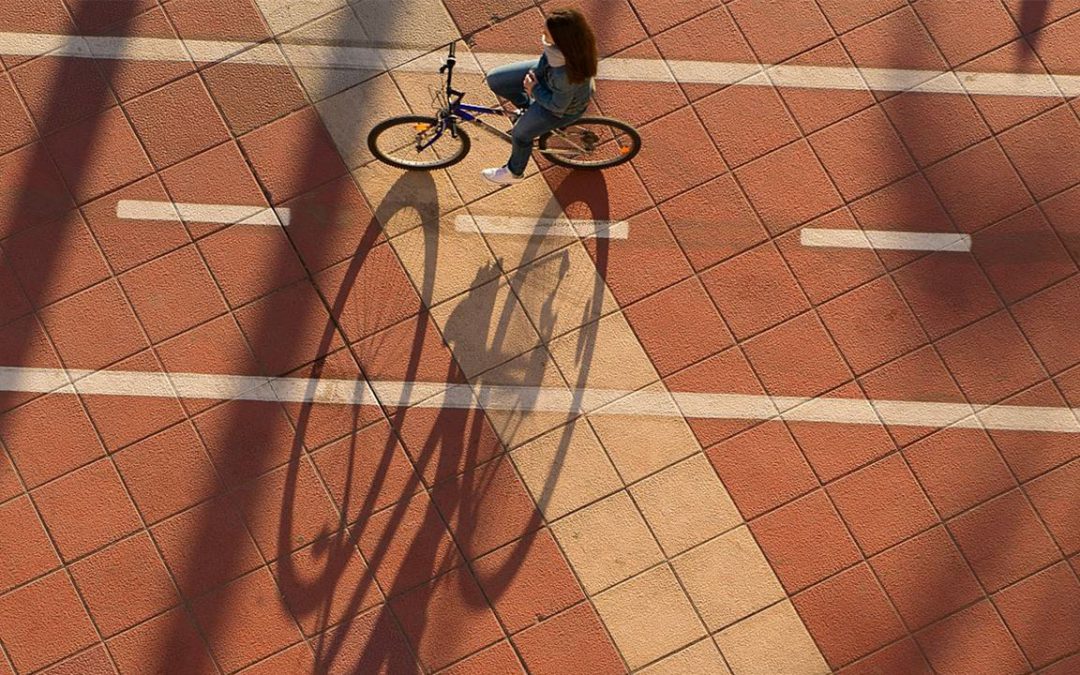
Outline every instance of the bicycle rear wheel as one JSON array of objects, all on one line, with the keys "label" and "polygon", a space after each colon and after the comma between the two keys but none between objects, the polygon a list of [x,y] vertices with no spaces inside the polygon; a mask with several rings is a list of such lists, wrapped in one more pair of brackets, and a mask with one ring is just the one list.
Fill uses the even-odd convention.
[{"label": "bicycle rear wheel", "polygon": [[369,151],[379,160],[389,165],[408,170],[429,170],[451,166],[464,158],[471,146],[470,139],[463,129],[457,127],[456,134],[452,134],[449,128],[442,127],[440,121],[434,117],[411,115],[391,118],[383,121],[373,127],[367,138]]},{"label": "bicycle rear wheel", "polygon": [[597,117],[583,117],[569,125],[543,135],[538,140],[539,149],[551,162],[562,166],[584,169],[600,169],[612,167],[628,162],[637,155],[641,147],[640,134],[630,125],[617,119]]}]

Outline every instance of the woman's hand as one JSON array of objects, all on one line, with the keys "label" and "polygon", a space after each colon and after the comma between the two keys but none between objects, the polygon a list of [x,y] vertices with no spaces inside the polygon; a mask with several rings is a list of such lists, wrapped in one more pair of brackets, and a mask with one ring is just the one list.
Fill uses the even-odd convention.
[{"label": "woman's hand", "polygon": [[534,88],[537,82],[534,72],[530,70],[526,75],[523,81],[523,86],[526,93],[531,97]]}]

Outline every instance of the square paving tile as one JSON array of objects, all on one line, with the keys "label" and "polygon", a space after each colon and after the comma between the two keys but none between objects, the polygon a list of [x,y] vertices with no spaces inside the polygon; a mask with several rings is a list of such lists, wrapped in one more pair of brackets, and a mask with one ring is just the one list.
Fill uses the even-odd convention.
[{"label": "square paving tile", "polygon": [[[1080,449],[1074,442],[1071,434],[1017,430],[995,430],[987,430],[1003,457],[1018,479],[1023,482],[1080,456]],[[1053,381],[1048,381],[1003,401],[1003,405],[1061,408],[1070,406]]]},{"label": "square paving tile", "polygon": [[[853,202],[850,206],[852,214],[864,230],[884,231],[957,232],[956,228],[927,179],[922,173],[915,173]],[[877,249],[876,253],[887,269],[896,269],[912,261],[930,255],[924,251],[903,251]]]},{"label": "square paving tile", "polygon": [[[115,97],[102,77],[97,63],[90,59],[65,59],[53,56],[41,56],[10,70],[11,81],[21,96],[33,122],[45,134],[87,118],[106,109],[115,103]],[[6,55],[5,59],[14,58]]]},{"label": "square paving tile", "polygon": [[677,675],[681,673],[693,672],[712,673],[716,675],[732,675],[711,637],[698,642],[639,671],[645,675]]},{"label": "square paving tile", "polygon": [[[699,60],[753,64],[757,64],[757,59],[727,9],[714,5],[714,9],[675,26],[655,36],[654,41],[663,58],[670,60]],[[682,87],[692,101],[717,90],[719,85],[682,83]],[[699,9],[705,9],[698,2]],[[666,3],[669,7],[676,3]]]},{"label": "square paving tile", "polygon": [[[135,671],[149,663],[166,661],[173,667],[190,672],[210,671],[216,667],[207,649],[205,642],[186,611],[181,608],[176,608],[140,624],[134,628],[112,638],[107,642],[108,650],[122,672]],[[163,654],[162,645],[168,645],[167,652]]]},{"label": "square paving tile", "polygon": [[936,345],[949,369],[968,398],[975,403],[994,403],[1044,380],[1047,375],[1012,317],[1006,312],[998,312],[940,340]]},{"label": "square paving tile", "polygon": [[846,249],[842,251],[826,247],[806,246],[801,242],[805,230],[859,230],[860,226],[855,220],[850,210],[843,208],[831,212],[777,238],[776,244],[800,286],[813,304],[817,305],[883,275],[885,271],[877,251],[869,249]]},{"label": "square paving tile", "polygon": [[[3,638],[6,651],[16,668],[27,671],[38,669],[97,642],[97,633],[67,574],[61,571],[47,576],[0,597],[0,634]],[[52,639],[41,640],[43,634],[51,635]]]},{"label": "square paving tile", "polygon": [[1080,362],[1080,344],[1075,340],[1063,340],[1062,336],[1070,334],[1068,317],[1074,316],[1080,303],[1080,277],[1074,276],[1018,303],[1013,308],[1013,314],[1022,331],[1031,343],[1043,364],[1051,374],[1056,374]]},{"label": "square paving tile", "polygon": [[233,488],[289,461],[297,447],[304,447],[278,402],[243,400],[231,400],[196,416],[193,420],[198,431],[225,487]]},{"label": "square paving tile", "polygon": [[766,227],[773,235],[779,234],[825,213],[841,205],[841,197],[807,142],[801,141],[784,147],[738,169],[736,176]]},{"label": "square paving tile", "polygon": [[193,74],[126,103],[124,107],[130,116],[135,129],[155,166],[162,168],[195,155],[215,145],[229,140],[229,133],[201,79]]},{"label": "square paving tile", "polygon": [[735,0],[729,3],[729,8],[754,50],[764,63],[776,63],[816,45],[831,37],[832,32],[816,4],[789,5],[781,3],[764,3],[745,0]]},{"label": "square paving tile", "polygon": [[926,176],[957,225],[963,232],[973,232],[1029,206],[1034,202],[1004,153],[994,140],[987,140],[957,153],[927,169]]},{"label": "square paving tile", "polygon": [[[760,381],[744,355],[741,348],[736,347],[724,351],[692,366],[666,379],[665,383],[672,392],[742,394],[759,397],[765,394]],[[697,413],[684,404],[684,414],[701,447],[707,448],[756,424],[758,420],[732,419],[715,419],[708,417],[697,417]]]},{"label": "square paving tile", "polygon": [[836,124],[816,133],[809,137],[810,143],[842,195],[848,200],[852,200],[878,189],[914,172],[916,168],[902,142],[886,116],[879,108],[873,107],[853,115]]},{"label": "square paving tile", "polygon": [[5,549],[5,565],[0,576],[0,592],[4,593],[59,566],[60,561],[42,522],[29,498],[24,495],[0,504],[0,537],[7,541],[20,543]]},{"label": "square paving tile", "polygon": [[882,107],[920,167],[926,167],[948,156],[986,139],[990,136],[990,131],[970,97],[907,91],[893,97],[882,103]]},{"label": "square paving tile", "polygon": [[[21,476],[32,489],[103,456],[105,451],[100,439],[78,398],[68,391],[50,394],[37,398],[4,414],[0,428],[0,436]],[[53,448],[52,452],[42,453],[40,448]]]},{"label": "square paving tile", "polygon": [[1076,223],[1072,216],[1080,201],[1080,185],[1059,194],[1041,203],[1042,209],[1064,246],[1072,255],[1074,260],[1080,260],[1080,223]]},{"label": "square paving tile", "polygon": [[72,217],[20,230],[3,241],[7,261],[18,280],[25,296],[33,306],[40,308],[109,278],[110,272],[91,231],[82,218]]},{"label": "square paving tile", "polygon": [[844,0],[818,0],[821,10],[837,33],[843,33],[888,13],[904,5],[903,0],[870,0],[854,5]]},{"label": "square paving tile", "polygon": [[1027,662],[1003,623],[1001,618],[989,602],[983,601],[951,616],[919,633],[916,638],[922,648],[935,672],[967,672],[985,669],[998,670],[1005,668],[1012,672],[1023,672],[1028,670]]},{"label": "square paving tile", "polygon": [[724,161],[713,145],[706,130],[690,108],[687,107],[643,126],[640,131],[652,139],[650,143],[643,145],[642,151],[634,161],[641,177],[655,200],[662,201],[713,178],[727,170]]},{"label": "square paving tile", "polygon": [[[1080,581],[1071,573],[1067,564],[1063,562],[1005,589],[994,597],[994,601],[1010,630],[1035,667],[1041,667],[1080,649],[1080,636],[1074,628],[1080,621]],[[1061,621],[1048,622],[1044,620],[1049,615]]]},{"label": "square paving tile", "polygon": [[969,257],[949,252],[936,252],[897,271],[893,276],[899,289],[927,333],[933,340],[989,315],[1001,307],[1001,301],[975,260]]},{"label": "square paving tile", "polygon": [[[904,7],[843,34],[841,40],[856,65],[861,68],[886,68],[924,70],[934,73],[946,70],[947,66],[938,49],[922,26],[919,18],[910,7]],[[879,101],[893,96],[897,92],[884,92],[874,91],[874,95]],[[931,79],[932,75],[927,75],[927,80]]]},{"label": "square paving tile", "polygon": [[1067,556],[1080,552],[1080,508],[1071,493],[1080,477],[1080,461],[1075,460],[1026,484],[1026,490],[1036,510]]},{"label": "square paving tile", "polygon": [[227,307],[221,294],[205,263],[194,246],[188,245],[137,268],[120,277],[120,282],[154,344],[174,336],[227,311]]},{"label": "square paving tile", "polygon": [[1067,106],[1060,106],[1001,134],[1001,142],[1009,158],[1016,166],[1022,178],[1038,200],[1080,182],[1080,170],[1072,163],[1062,159],[1080,153],[1080,122]]},{"label": "square paving tile", "polygon": [[0,114],[6,122],[0,133],[0,152],[5,153],[37,139],[36,131],[12,84],[10,77],[3,73],[0,77]]},{"label": "square paving tile", "polygon": [[[812,133],[841,120],[874,104],[874,97],[867,88],[857,86],[850,89],[832,89],[828,90],[799,87],[784,87],[779,89],[779,93],[788,107],[792,115],[804,133]],[[783,62],[785,66],[818,66],[853,69],[854,65],[839,40],[833,39]],[[820,2],[822,9],[827,11],[826,2]],[[875,3],[860,3],[860,8]]]},{"label": "square paving tile", "polygon": [[1018,36],[1018,28],[1002,5],[996,5],[974,15],[964,11],[959,6],[946,4],[938,6],[915,6],[915,10],[937,45],[951,65],[956,66],[1011,40]]},{"label": "square paving tile", "polygon": [[985,270],[988,277],[1007,302],[1014,302],[1074,274],[1078,268],[1062,244],[1063,235],[1054,230],[1037,208],[1031,208],[985,229],[973,244],[973,253]]},{"label": "square paving tile", "polygon": [[[1030,57],[1033,53],[1030,43],[1022,37],[964,64],[963,70],[974,72],[1018,72],[1030,76],[1041,87],[1052,87],[1053,83],[1041,61]],[[991,95],[972,95],[973,102],[985,118],[990,127],[996,132],[1000,132],[1061,103],[1063,99],[1059,97],[1026,97]],[[1042,3],[1042,7],[1050,7],[1049,3]],[[1017,0],[1007,0],[1015,4]]]},{"label": "square paving tile", "polygon": [[[851,372],[841,357],[832,339],[824,329],[819,318],[812,312],[807,312],[761,334],[746,342],[744,346],[747,356],[768,392],[775,396],[815,396],[831,389],[851,379]],[[790,370],[791,359],[794,354],[801,367],[795,371]]]},{"label": "square paving tile", "polygon": [[574,389],[599,388],[626,391],[634,391],[658,380],[656,372],[623,314],[618,313],[608,315],[599,321],[582,327],[551,342],[548,346],[552,356],[566,380]]},{"label": "square paving tile", "polygon": [[555,675],[582,668],[594,673],[622,673],[626,671],[624,663],[596,612],[589,603],[583,602],[514,636],[513,641],[529,671],[538,675]]},{"label": "square paving tile", "polygon": [[724,159],[729,166],[738,166],[800,138],[800,132],[789,114],[776,90],[766,87],[747,87],[731,86],[696,102],[694,108],[701,117],[709,134],[717,144]]},{"label": "square paving tile", "polygon": [[843,675],[872,675],[876,673],[901,672],[912,675],[934,675],[916,642],[911,637],[901,640],[855,662],[839,671]]},{"label": "square paving tile", "polygon": [[945,428],[903,449],[904,454],[931,501],[942,516],[947,518],[1015,487],[1015,480],[985,431],[977,429]]},{"label": "square paving tile", "polygon": [[717,644],[734,672],[739,675],[768,675],[780,672],[797,672],[814,673],[827,672],[829,668],[790,601],[784,601],[751,616],[717,634],[716,638]]}]

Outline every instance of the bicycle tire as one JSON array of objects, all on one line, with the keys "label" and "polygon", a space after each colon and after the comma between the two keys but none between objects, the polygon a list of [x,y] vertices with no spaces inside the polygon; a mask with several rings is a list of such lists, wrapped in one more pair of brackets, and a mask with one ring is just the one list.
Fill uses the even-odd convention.
[{"label": "bicycle tire", "polygon": [[407,125],[427,124],[431,126],[437,126],[440,122],[433,116],[407,115],[389,118],[375,125],[368,134],[367,143],[369,150],[376,159],[388,165],[407,170],[418,171],[425,171],[449,167],[461,161],[468,153],[471,147],[471,140],[467,133],[459,125],[456,137],[460,144],[458,150],[452,155],[434,162],[420,163],[410,163],[401,161],[383,152],[378,145],[378,139],[385,132],[395,127]]},{"label": "bicycle tire", "polygon": [[630,161],[640,152],[642,142],[639,132],[631,125],[621,120],[604,117],[582,117],[569,126],[591,124],[613,127],[626,134],[631,139],[631,144],[628,150],[611,161],[602,163],[578,163],[555,154],[548,154],[544,152],[548,147],[548,141],[554,135],[554,131],[543,134],[538,140],[538,148],[547,160],[557,165],[569,168],[589,170],[600,170],[617,166]]}]

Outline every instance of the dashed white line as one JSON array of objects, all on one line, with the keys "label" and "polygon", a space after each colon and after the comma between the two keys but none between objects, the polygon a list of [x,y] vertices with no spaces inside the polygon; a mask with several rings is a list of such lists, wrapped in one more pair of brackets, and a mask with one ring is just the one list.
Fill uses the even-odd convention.
[{"label": "dashed white line", "polygon": [[[600,79],[704,84],[937,93],[1041,97],[1080,96],[1080,75],[1001,72],[946,71],[861,67],[844,67],[653,59],[611,58],[602,61],[598,75]],[[133,37],[71,36],[51,34],[0,32],[0,54],[31,56],[50,54],[67,57],[161,61],[230,62],[279,66],[380,71],[394,67],[410,71],[435,71],[442,58],[442,46],[434,46],[429,50],[384,48],[371,46],[298,44],[294,43],[252,43],[231,41],[179,40]],[[458,69],[468,72],[479,72],[515,60],[536,58],[535,54],[478,53],[473,53],[474,59],[460,57]]]},{"label": "dashed white line", "polygon": [[860,399],[832,397],[789,397],[738,394],[597,389],[576,390],[518,386],[451,384],[446,383],[261,377],[210,374],[101,371],[0,367],[0,391],[151,397],[175,397],[196,399],[272,401],[342,405],[474,409],[561,413],[572,417],[580,414],[754,420],[784,419],[788,421],[867,425],[882,424],[936,428],[954,427],[1080,434],[1080,409],[1075,408]]},{"label": "dashed white line", "polygon": [[800,244],[810,247],[859,248],[876,249],[911,250],[966,252],[971,250],[972,242],[970,235],[955,233],[911,232],[847,229],[805,228],[800,231]]},{"label": "dashed white line", "polygon": [[291,220],[291,211],[287,208],[274,208],[259,206],[216,204],[181,203],[157,201],[127,200],[118,200],[116,208],[117,217],[123,219],[170,221],[269,226],[288,226]]},{"label": "dashed white line", "polygon": [[455,229],[463,232],[508,235],[626,239],[629,235],[629,223],[625,221],[583,220],[571,220],[564,218],[543,218],[483,215],[460,215],[455,218]]}]

